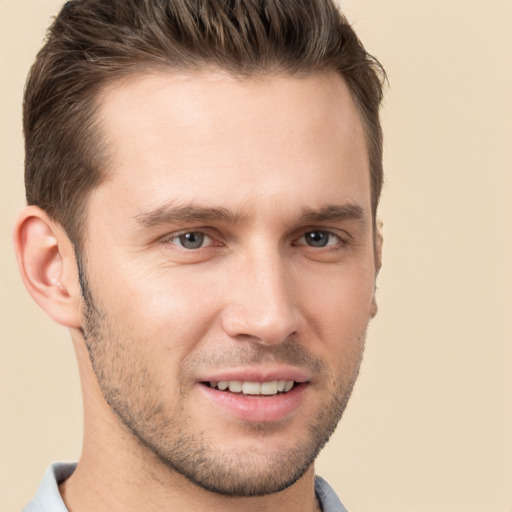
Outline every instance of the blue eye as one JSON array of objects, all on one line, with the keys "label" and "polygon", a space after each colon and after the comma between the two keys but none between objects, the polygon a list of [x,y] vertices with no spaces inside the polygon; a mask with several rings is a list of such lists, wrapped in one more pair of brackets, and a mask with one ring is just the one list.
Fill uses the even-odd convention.
[{"label": "blue eye", "polygon": [[199,249],[205,245],[205,243],[210,243],[210,237],[201,232],[188,232],[175,236],[172,240],[173,242],[182,247],[189,250]]},{"label": "blue eye", "polygon": [[299,239],[299,243],[302,244],[317,248],[321,248],[334,245],[338,243],[340,239],[332,233],[327,231],[316,230],[314,231],[310,231],[306,233]]}]

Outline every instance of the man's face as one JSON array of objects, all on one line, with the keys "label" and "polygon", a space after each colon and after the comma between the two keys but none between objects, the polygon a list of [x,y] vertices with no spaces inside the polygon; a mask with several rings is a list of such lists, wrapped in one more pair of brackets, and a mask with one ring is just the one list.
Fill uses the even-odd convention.
[{"label": "man's face", "polygon": [[334,73],[304,77],[275,76],[241,81],[218,72],[183,76],[164,72],[139,76],[110,88],[102,95],[100,117],[112,151],[111,175],[92,194],[88,204],[84,264],[87,306],[84,330],[91,359],[102,393],[125,432],[127,427],[139,455],[179,472],[200,486],[223,494],[258,495],[279,491],[297,480],[309,467],[340,419],[359,369],[367,324],[372,315],[375,271],[368,160],[361,123],[344,81]]}]

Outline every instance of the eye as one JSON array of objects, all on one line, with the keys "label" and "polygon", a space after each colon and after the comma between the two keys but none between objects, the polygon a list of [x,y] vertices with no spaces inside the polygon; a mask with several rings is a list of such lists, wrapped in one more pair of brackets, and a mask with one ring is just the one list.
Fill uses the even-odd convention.
[{"label": "eye", "polygon": [[297,244],[302,245],[307,245],[311,247],[320,248],[336,245],[340,242],[340,238],[336,235],[328,231],[314,230],[305,233],[297,242]]},{"label": "eye", "polygon": [[179,246],[185,249],[190,250],[198,249],[205,246],[211,245],[212,240],[209,236],[202,232],[196,231],[198,232],[188,232],[176,235],[169,239],[169,242]]}]

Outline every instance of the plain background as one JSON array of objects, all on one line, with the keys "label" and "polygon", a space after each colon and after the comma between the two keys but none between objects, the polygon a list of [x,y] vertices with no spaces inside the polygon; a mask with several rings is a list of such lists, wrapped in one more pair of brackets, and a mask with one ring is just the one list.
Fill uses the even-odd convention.
[{"label": "plain background", "polygon": [[[345,0],[341,5],[366,45],[384,63],[390,78],[384,109],[386,183],[380,214],[384,222],[384,266],[379,279],[379,315],[371,326],[360,380],[340,427],[319,460],[317,472],[329,480],[351,512],[512,512],[512,47],[512,0],[489,0]],[[18,276],[11,243],[12,224],[24,203],[22,173],[21,98],[26,73],[42,41],[47,24],[62,2],[55,0],[0,0],[0,337],[0,512],[17,511],[32,497],[47,465],[54,460],[74,460],[79,456],[81,440],[81,398],[74,356],[67,332],[47,319],[27,295]]]}]

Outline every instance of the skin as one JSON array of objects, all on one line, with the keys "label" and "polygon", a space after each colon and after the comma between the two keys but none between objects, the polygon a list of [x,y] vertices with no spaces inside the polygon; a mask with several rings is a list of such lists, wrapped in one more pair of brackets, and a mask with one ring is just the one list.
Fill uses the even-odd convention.
[{"label": "skin", "polygon": [[[58,226],[32,206],[18,220],[18,252],[25,281],[38,302],[58,321],[70,327],[78,358],[84,395],[85,419],[83,453],[76,472],[60,488],[69,510],[253,510],[310,511],[317,508],[313,487],[313,461],[340,418],[358,373],[368,321],[376,314],[374,291],[380,248],[375,249],[372,225],[368,160],[363,129],[355,106],[343,79],[334,73],[303,77],[275,76],[242,80],[214,71],[193,75],[159,72],[136,76],[107,88],[100,97],[99,117],[112,152],[108,178],[91,194],[88,204],[81,277],[86,304],[77,285],[78,271],[71,244]],[[286,374],[303,382],[291,407],[278,399],[271,414],[264,397],[254,398],[248,416],[224,406],[223,399],[206,388],[203,382],[232,374],[262,381]],[[36,275],[47,280],[43,292],[32,283]],[[187,232],[192,243],[203,238],[203,245],[184,247]],[[34,257],[50,245],[45,257]],[[23,264],[31,256],[40,263]]]}]

